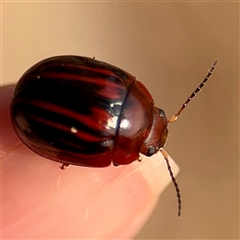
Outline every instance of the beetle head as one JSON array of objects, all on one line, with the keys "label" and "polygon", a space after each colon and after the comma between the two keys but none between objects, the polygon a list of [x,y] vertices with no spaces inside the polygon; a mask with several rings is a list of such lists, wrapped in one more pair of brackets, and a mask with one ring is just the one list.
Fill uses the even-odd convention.
[{"label": "beetle head", "polygon": [[165,145],[167,138],[168,134],[168,130],[167,127],[168,121],[163,110],[156,107],[154,107],[153,110],[153,122],[150,131],[141,148],[140,152],[145,155],[147,156],[151,156],[157,152]]}]

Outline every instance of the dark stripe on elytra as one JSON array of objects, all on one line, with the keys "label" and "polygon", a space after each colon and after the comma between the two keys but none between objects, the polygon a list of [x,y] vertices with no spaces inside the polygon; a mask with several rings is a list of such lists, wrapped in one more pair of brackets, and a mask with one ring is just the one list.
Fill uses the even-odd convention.
[{"label": "dark stripe on elytra", "polygon": [[[105,125],[108,119],[119,116],[121,112],[120,111],[121,105],[114,105],[110,107],[109,103],[104,102],[101,106],[99,103],[101,101],[97,101],[98,105],[94,106],[94,105],[90,106],[85,104],[78,106],[77,112],[63,106],[50,102],[46,102],[32,99],[31,101],[24,98],[17,98],[15,110],[16,109],[23,112],[42,117],[45,117],[53,121],[61,122],[77,127],[81,129],[86,129],[94,134],[100,132],[102,136],[104,133],[108,134],[110,131],[111,135],[113,131],[106,128],[107,126]],[[98,122],[98,119],[102,119],[106,122]]]},{"label": "dark stripe on elytra", "polygon": [[66,90],[63,88],[67,87],[70,89],[76,89],[81,92],[89,91],[102,90],[110,90],[115,92],[121,95],[123,91],[124,92],[127,90],[122,86],[118,84],[112,83],[108,83],[106,79],[97,78],[87,78],[83,76],[76,77],[75,75],[65,75],[67,74],[61,75],[59,72],[58,74],[54,73],[49,73],[45,74],[45,73],[36,77],[38,76],[33,76],[28,80],[29,79],[24,79],[22,85],[21,83],[21,88],[18,88],[17,91],[23,91],[26,89],[34,90],[35,89],[39,91],[44,90],[48,90],[46,89],[48,86],[50,93],[54,93],[58,90],[62,91]]},{"label": "dark stripe on elytra", "polygon": [[91,83],[99,85],[99,87],[102,87],[108,85],[109,87],[116,88],[124,88],[125,86],[121,84],[120,83],[118,79],[116,79],[116,77],[109,75],[110,76],[106,75],[100,76],[99,75],[95,76],[92,72],[88,72],[91,74],[82,73],[84,72],[74,74],[73,72],[68,73],[64,71],[58,71],[52,72],[54,71],[49,71],[47,72],[39,73],[38,78],[58,79],[61,80],[77,81],[86,82],[89,84]]},{"label": "dark stripe on elytra", "polygon": [[[38,129],[42,126],[40,125],[44,125],[44,128],[47,127],[51,128],[51,132],[47,132],[47,134],[52,136],[54,138],[56,137],[52,135],[53,131],[57,131],[61,132],[61,136],[60,134],[61,137],[63,133],[68,134],[70,138],[74,138],[75,140],[79,140],[81,141],[82,139],[87,142],[93,142],[93,143],[97,142],[101,142],[109,140],[109,136],[98,136],[92,135],[87,132],[83,131],[79,129],[76,133],[74,133],[71,131],[71,127],[68,126],[60,123],[53,122],[48,119],[44,119],[36,116],[34,115],[27,114],[28,121],[33,123],[32,124],[31,126],[34,126],[34,121],[35,121],[37,125],[37,129]],[[62,139],[62,137],[58,138],[56,139]],[[67,140],[65,139],[63,138],[63,140]]]},{"label": "dark stripe on elytra", "polygon": [[41,77],[40,78],[56,79],[63,80],[63,79],[68,80],[88,82],[88,83],[92,82],[101,86],[102,85],[112,85],[116,87],[126,87],[126,84],[119,77],[112,73],[113,74],[106,74],[102,73],[94,72],[94,69],[86,70],[84,69],[80,71],[78,70],[72,69],[68,69],[64,67],[59,67],[50,66],[52,67],[48,69],[44,69],[44,71],[37,69],[32,72],[31,72],[23,77],[25,80],[23,81],[27,81]]},{"label": "dark stripe on elytra", "polygon": [[47,69],[53,68],[57,70],[57,71],[61,68],[66,70],[64,71],[73,72],[80,72],[86,70],[93,73],[98,75],[103,74],[109,76],[114,76],[114,77],[119,79],[118,84],[119,80],[124,86],[130,86],[135,79],[128,73],[121,69],[112,65],[86,57],[72,56],[60,56],[58,57],[53,57],[44,61],[43,62],[38,65],[40,65],[42,70]]},{"label": "dark stripe on elytra", "polygon": [[92,104],[97,105],[108,108],[110,104],[114,101],[121,102],[125,99],[126,93],[126,89],[115,88],[113,89],[109,88],[107,92],[106,89],[102,89],[96,84],[75,84],[70,81],[66,81],[61,84],[56,82],[52,78],[50,82],[48,79],[41,79],[41,81],[37,80],[33,81],[35,83],[30,86],[22,86],[22,88],[16,90],[15,96],[31,100],[37,100],[49,102],[68,108],[75,111],[78,111],[78,109],[83,108],[91,103]]},{"label": "dark stripe on elytra", "polygon": [[[69,151],[73,151],[77,153],[89,153],[89,154],[93,151],[96,153],[101,153],[105,148],[102,144],[110,139],[104,138],[103,139],[96,142],[90,141],[86,141],[87,139],[86,138],[82,139],[78,137],[74,134],[70,132],[66,132],[65,130],[57,128],[33,118],[28,118],[28,121],[34,130],[33,132],[41,139],[45,142],[61,151],[65,149]],[[30,133],[26,133],[24,134],[28,134]]]},{"label": "dark stripe on elytra", "polygon": [[[56,114],[56,116],[52,115],[54,116],[50,119],[57,119],[65,118],[65,120],[63,119],[63,122],[68,122],[75,126],[76,124],[81,123],[82,123],[83,127],[88,127],[95,130],[100,131],[106,131],[106,127],[102,125],[99,123],[96,124],[96,119],[94,119],[95,114],[97,114],[103,118],[108,119],[112,118],[114,115],[109,113],[104,109],[96,108],[92,107],[88,109],[87,109],[81,113],[79,111],[77,112],[64,108],[61,106],[47,102],[37,101],[26,102],[22,101],[22,105],[23,104],[27,105],[29,108],[33,108],[36,107],[36,115],[44,116],[48,116],[48,119],[50,114]],[[32,112],[31,109],[29,109],[29,112]],[[40,110],[41,112],[38,111]]]},{"label": "dark stripe on elytra", "polygon": [[62,107],[73,111],[78,112],[84,113],[84,109],[88,109],[93,106],[97,106],[103,109],[112,114],[115,114],[110,105],[116,102],[121,103],[125,99],[126,93],[124,90],[118,93],[116,99],[112,99],[112,95],[110,90],[105,96],[106,91],[102,92],[102,96],[96,87],[90,85],[86,88],[82,87],[72,87],[70,82],[62,87],[58,84],[55,84],[51,81],[44,79],[44,81],[34,81],[35,83],[33,86],[24,88],[24,86],[16,92],[15,97],[23,99],[30,102],[35,100],[43,102],[49,102],[58,105]]},{"label": "dark stripe on elytra", "polygon": [[[69,128],[74,127],[76,127],[75,128],[93,135],[93,136],[100,137],[104,137],[102,136],[109,137],[111,132],[104,128],[100,129],[99,124],[96,123],[91,125],[92,121],[89,121],[89,123],[80,121],[78,119],[72,118],[69,114],[65,114],[64,111],[59,113],[50,111],[47,109],[45,109],[33,106],[26,104],[21,104],[23,105],[16,104],[15,110],[17,111],[17,115],[20,115],[21,112],[24,115],[28,115],[28,113],[33,116],[35,116],[44,120],[44,118],[56,124],[61,123],[59,124],[64,124],[65,126],[69,126]],[[80,113],[77,114],[81,115]],[[91,115],[88,116],[91,117]]]}]

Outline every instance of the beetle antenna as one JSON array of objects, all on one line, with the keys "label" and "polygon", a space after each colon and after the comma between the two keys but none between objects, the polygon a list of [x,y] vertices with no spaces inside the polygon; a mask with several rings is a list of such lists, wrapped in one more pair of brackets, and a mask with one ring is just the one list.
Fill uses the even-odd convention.
[{"label": "beetle antenna", "polygon": [[213,73],[215,69],[218,62],[218,59],[216,59],[213,64],[210,70],[208,70],[208,73],[204,79],[200,84],[190,96],[185,102],[179,110],[173,117],[168,120],[169,123],[171,123],[177,120],[180,114],[187,105],[196,95],[200,90],[201,92],[201,90],[209,79],[210,77]]},{"label": "beetle antenna", "polygon": [[169,163],[168,157],[168,153],[163,149],[161,148],[160,150],[167,164],[168,170],[170,174],[172,181],[176,190],[177,197],[178,201],[178,217],[182,216],[181,215],[181,198],[179,186],[178,187],[177,181],[173,174],[171,167]]}]

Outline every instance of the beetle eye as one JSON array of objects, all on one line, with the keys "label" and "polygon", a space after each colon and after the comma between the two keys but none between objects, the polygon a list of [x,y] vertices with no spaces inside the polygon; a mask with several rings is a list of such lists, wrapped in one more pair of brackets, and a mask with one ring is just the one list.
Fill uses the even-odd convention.
[{"label": "beetle eye", "polygon": [[161,109],[159,109],[159,114],[162,118],[166,118],[165,112]]},{"label": "beetle eye", "polygon": [[155,148],[156,147],[150,146],[148,150],[147,155],[148,157],[152,156],[155,152]]}]

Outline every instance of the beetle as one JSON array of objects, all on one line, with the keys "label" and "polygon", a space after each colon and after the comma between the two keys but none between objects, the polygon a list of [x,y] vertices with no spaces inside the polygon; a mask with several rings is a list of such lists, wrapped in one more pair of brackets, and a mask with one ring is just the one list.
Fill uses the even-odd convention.
[{"label": "beetle", "polygon": [[107,63],[99,61],[94,58],[67,55],[51,57],[41,61],[25,72],[16,85],[11,104],[11,116],[13,127],[24,144],[36,153],[46,158],[62,163],[62,169],[69,165],[75,165],[93,167],[105,167],[111,164],[118,165],[128,164],[140,159],[140,153],[149,157],[161,150],[165,159],[177,192],[180,213],[181,205],[180,192],[170,167],[167,153],[163,150],[168,134],[167,123],[176,121],[181,112],[207,81],[215,69],[218,60],[215,61],[212,67],[203,81],[182,106],[178,112],[168,121],[163,110],[156,107],[152,96],[143,84],[126,71]]}]

